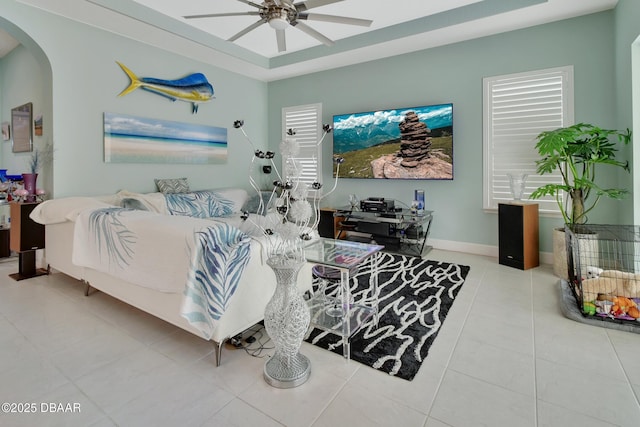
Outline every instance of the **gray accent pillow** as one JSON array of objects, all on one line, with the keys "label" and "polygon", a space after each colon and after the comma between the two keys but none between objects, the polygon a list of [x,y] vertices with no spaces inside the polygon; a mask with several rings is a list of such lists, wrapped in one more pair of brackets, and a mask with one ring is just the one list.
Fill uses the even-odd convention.
[{"label": "gray accent pillow", "polygon": [[181,193],[186,193],[190,192],[189,185],[186,177],[181,178],[165,179],[154,179],[154,181],[158,190],[159,191],[164,194]]}]

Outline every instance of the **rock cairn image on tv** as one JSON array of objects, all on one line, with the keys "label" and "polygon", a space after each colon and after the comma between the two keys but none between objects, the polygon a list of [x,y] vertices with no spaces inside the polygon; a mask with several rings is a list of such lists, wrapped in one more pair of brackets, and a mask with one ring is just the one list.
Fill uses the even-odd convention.
[{"label": "rock cairn image on tv", "polygon": [[431,149],[432,143],[431,131],[424,122],[420,121],[418,115],[412,111],[405,113],[405,119],[398,125],[400,130],[400,150],[394,154],[385,155],[371,162],[372,171],[374,178],[409,179],[452,179],[452,165],[450,157],[441,150]]},{"label": "rock cairn image on tv", "polygon": [[453,103],[447,103],[403,108],[385,109],[355,113],[337,114],[333,116],[333,156],[341,159],[342,163],[339,172],[334,164],[333,175],[342,178],[379,179],[434,180],[453,180],[454,137],[453,114]]},{"label": "rock cairn image on tv", "polygon": [[431,143],[430,130],[425,123],[420,122],[416,112],[408,112],[405,117],[405,120],[399,124],[401,135],[401,148],[399,156],[403,158],[401,165],[405,167],[413,168],[419,166],[420,161],[429,157]]}]

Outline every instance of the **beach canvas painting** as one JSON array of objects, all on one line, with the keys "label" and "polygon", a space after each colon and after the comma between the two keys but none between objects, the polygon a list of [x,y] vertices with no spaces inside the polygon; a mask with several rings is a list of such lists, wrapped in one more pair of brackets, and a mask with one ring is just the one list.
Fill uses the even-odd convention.
[{"label": "beach canvas painting", "polygon": [[110,113],[104,112],[104,150],[105,162],[122,163],[222,164],[227,162],[227,128],[177,122]]}]

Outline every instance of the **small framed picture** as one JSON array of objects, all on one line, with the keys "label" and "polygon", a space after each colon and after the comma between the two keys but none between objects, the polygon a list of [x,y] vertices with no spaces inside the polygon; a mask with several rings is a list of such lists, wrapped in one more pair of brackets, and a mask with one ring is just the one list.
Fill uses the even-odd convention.
[{"label": "small framed picture", "polygon": [[10,126],[9,122],[2,122],[2,138],[4,141],[8,141],[10,138]]},{"label": "small framed picture", "polygon": [[34,134],[37,136],[42,136],[43,132],[43,121],[42,114],[39,114],[35,116],[34,123]]},{"label": "small framed picture", "polygon": [[33,129],[32,103],[29,103],[16,107],[11,110],[12,116],[11,126],[13,134],[12,142],[13,140],[12,152],[30,152],[33,150],[32,127]]}]

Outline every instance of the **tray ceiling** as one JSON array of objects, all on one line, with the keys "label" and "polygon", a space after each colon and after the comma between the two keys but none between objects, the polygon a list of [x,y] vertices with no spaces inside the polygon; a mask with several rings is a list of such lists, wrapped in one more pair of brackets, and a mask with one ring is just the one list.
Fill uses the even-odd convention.
[{"label": "tray ceiling", "polygon": [[255,7],[238,0],[76,0],[64,2],[45,0],[21,0],[39,8],[187,56],[198,58],[205,62],[259,79],[269,81],[429,48],[597,12],[614,8],[618,0],[394,0],[344,0],[311,9],[308,12],[373,20],[371,27],[365,27],[327,22],[305,21],[306,24],[335,42],[334,46],[327,46],[291,25],[285,29],[287,50],[279,53],[274,30],[266,23],[232,42],[227,39],[258,20],[257,16],[238,16],[195,19],[184,19],[185,15],[255,11]]}]

